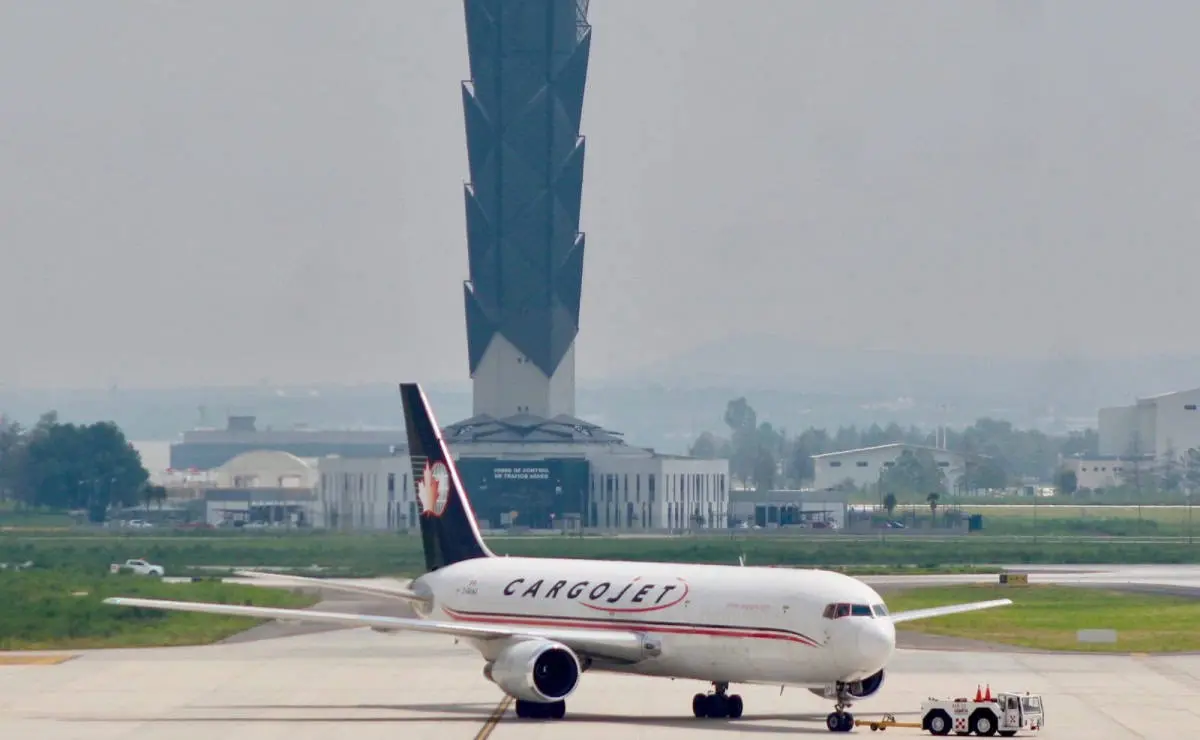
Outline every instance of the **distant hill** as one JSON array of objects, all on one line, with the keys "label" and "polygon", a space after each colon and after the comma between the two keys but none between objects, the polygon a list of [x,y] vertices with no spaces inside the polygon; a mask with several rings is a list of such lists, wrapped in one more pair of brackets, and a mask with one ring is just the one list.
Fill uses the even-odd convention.
[{"label": "distant hill", "polygon": [[[1043,361],[816,348],[767,336],[749,335],[711,343],[627,374],[602,381],[580,381],[577,415],[622,433],[631,444],[682,453],[701,431],[725,432],[723,413],[727,400],[745,395],[763,420],[790,429],[896,423],[931,428],[940,423],[963,427],[984,415],[1054,432],[1094,425],[1098,407],[1131,403],[1134,397],[1200,385],[1200,357],[1083,360],[1067,358]],[[228,415],[256,415],[258,428],[306,425],[313,428],[401,428],[403,412],[393,383],[356,386],[262,387],[32,391],[0,389],[0,414],[31,424],[43,410],[57,410],[62,421],[112,420],[121,425],[131,440],[175,440],[182,431],[201,425],[223,428]],[[432,385],[427,388],[441,423],[448,424],[471,415],[470,385],[466,382]]]},{"label": "distant hill", "polygon": [[827,394],[858,394],[869,392],[882,396],[955,399],[978,398],[981,402],[1038,407],[1071,407],[1094,414],[1096,407],[1129,403],[1134,397],[1200,385],[1200,355],[1100,359],[1073,357],[1038,359],[991,358],[963,355],[839,349],[808,345],[763,334],[746,334],[712,342],[607,381],[612,385],[668,384],[675,388],[723,386]]}]

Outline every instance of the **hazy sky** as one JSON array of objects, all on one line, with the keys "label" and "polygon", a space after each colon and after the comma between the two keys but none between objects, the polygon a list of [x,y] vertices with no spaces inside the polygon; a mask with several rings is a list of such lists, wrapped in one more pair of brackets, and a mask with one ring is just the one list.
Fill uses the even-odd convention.
[{"label": "hazy sky", "polygon": [[[823,345],[1029,355],[1168,352],[1192,349],[1200,265],[1200,88],[1200,4],[1192,0],[1038,0],[865,2],[813,0],[592,0],[594,36],[583,130],[589,141],[582,220],[588,243],[578,364],[580,377],[609,376],[725,334],[752,329]],[[461,283],[467,271],[461,187],[467,171],[459,84],[468,74],[462,3],[456,0],[278,0],[130,1],[0,0],[0,358],[0,381],[7,385],[99,385],[460,379],[467,371]]]}]

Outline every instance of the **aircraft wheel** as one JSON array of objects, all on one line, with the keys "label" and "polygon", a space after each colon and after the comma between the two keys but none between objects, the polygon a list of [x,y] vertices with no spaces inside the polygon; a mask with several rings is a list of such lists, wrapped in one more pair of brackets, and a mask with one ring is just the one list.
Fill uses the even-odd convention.
[{"label": "aircraft wheel", "polygon": [[706,694],[696,693],[693,698],[692,705],[694,716],[697,718],[703,718],[707,716],[708,703]]},{"label": "aircraft wheel", "polygon": [[565,715],[565,701],[561,700],[556,702],[544,703],[516,700],[516,714],[518,718],[527,719],[562,719]]},{"label": "aircraft wheel", "polygon": [[854,727],[854,719],[852,714],[841,712],[832,712],[827,717],[827,729],[832,732],[850,732]]},{"label": "aircraft wheel", "polygon": [[707,709],[707,717],[715,719],[723,718],[727,716],[728,708],[728,700],[726,696],[719,694],[713,694],[706,697]]},{"label": "aircraft wheel", "polygon": [[727,716],[732,719],[737,719],[741,717],[743,713],[743,701],[741,695],[732,695],[728,698],[727,709]]}]

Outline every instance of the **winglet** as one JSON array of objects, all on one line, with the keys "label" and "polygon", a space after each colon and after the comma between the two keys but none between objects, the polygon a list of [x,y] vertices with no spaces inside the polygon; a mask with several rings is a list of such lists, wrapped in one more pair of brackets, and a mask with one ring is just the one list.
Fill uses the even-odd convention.
[{"label": "winglet", "polygon": [[898,623],[951,615],[1010,605],[1013,603],[1009,598],[967,603],[899,612],[890,614],[891,622]]}]

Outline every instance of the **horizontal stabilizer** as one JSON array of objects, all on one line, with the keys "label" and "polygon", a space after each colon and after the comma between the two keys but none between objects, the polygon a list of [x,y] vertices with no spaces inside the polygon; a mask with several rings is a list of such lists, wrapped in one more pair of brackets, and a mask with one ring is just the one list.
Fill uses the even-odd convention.
[{"label": "horizontal stabilizer", "polygon": [[960,604],[898,612],[890,615],[892,622],[897,623],[939,617],[993,608],[1013,604],[1010,599],[993,600]]}]

